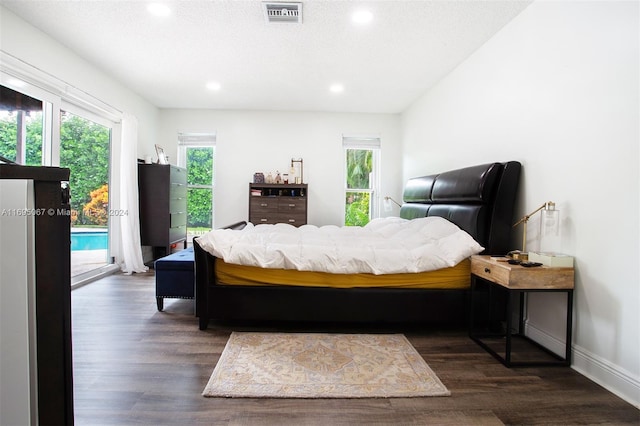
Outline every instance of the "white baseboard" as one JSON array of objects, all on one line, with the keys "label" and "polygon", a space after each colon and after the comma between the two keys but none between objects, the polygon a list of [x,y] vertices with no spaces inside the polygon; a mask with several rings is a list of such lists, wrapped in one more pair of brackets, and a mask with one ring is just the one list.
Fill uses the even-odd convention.
[{"label": "white baseboard", "polygon": [[[572,357],[571,368],[638,408],[640,408],[640,378],[579,346],[574,344],[572,347]],[[529,322],[525,322],[525,332],[527,336],[559,355],[564,357],[565,347],[565,342],[545,332]]]}]

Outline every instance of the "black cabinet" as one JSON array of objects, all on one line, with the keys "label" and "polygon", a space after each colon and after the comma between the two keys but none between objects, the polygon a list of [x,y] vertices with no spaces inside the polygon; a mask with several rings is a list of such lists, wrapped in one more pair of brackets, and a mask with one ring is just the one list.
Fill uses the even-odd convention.
[{"label": "black cabinet", "polygon": [[[15,304],[15,309],[25,309],[19,316],[29,316],[31,324],[28,328],[29,340],[29,372],[23,373],[37,381],[35,399],[32,393],[31,417],[33,424],[47,425],[74,425],[71,317],[70,241],[69,169],[54,167],[36,167],[0,164],[0,180],[19,180],[29,182],[24,187],[22,198],[28,201],[24,208],[10,209],[2,212],[0,229],[4,226],[11,227],[12,245],[16,262],[7,262],[8,254],[3,255],[3,274],[11,275],[16,279],[3,284],[3,295],[24,283],[28,288],[24,293],[34,295],[20,307],[20,300],[12,299],[7,302]],[[3,355],[8,359],[21,351],[21,345],[3,346]],[[5,406],[10,412],[9,416],[19,416],[24,406]],[[17,216],[22,219],[22,226],[16,227],[12,218]],[[15,194],[1,193],[4,200]],[[23,264],[32,265],[23,269]],[[17,317],[10,320],[19,322]],[[3,191],[8,190],[3,184]],[[12,187],[11,192],[18,191]]]},{"label": "black cabinet", "polygon": [[170,253],[172,247],[181,242],[186,248],[187,228],[187,180],[186,169],[170,165],[146,164],[139,164],[138,171],[139,195],[139,206],[141,241],[142,246],[153,246],[153,258],[157,259]]},{"label": "black cabinet", "polygon": [[296,226],[307,224],[307,198],[308,184],[261,184],[251,183],[249,190],[249,221],[255,225],[264,224],[287,223]]}]

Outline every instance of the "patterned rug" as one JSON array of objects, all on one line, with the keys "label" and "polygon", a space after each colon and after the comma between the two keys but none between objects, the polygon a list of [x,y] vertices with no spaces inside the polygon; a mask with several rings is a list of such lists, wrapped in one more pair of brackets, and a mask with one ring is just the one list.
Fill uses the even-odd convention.
[{"label": "patterned rug", "polygon": [[267,333],[233,332],[202,395],[209,397],[325,398],[415,397],[422,396],[447,396],[451,394],[403,334],[332,334],[310,333]]}]

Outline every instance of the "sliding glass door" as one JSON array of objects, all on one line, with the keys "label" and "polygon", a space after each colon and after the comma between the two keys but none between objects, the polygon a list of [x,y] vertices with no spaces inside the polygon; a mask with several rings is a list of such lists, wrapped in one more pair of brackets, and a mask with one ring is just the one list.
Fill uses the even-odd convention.
[{"label": "sliding glass door", "polygon": [[62,111],[60,122],[60,166],[70,168],[71,208],[71,276],[76,280],[87,274],[110,263],[109,245],[109,167],[111,136],[111,129],[108,122],[100,123],[67,111]]},{"label": "sliding glass door", "polygon": [[19,88],[0,85],[0,161],[32,166],[57,165],[70,169],[71,207],[72,232],[71,239],[71,269],[72,281],[82,280],[96,270],[112,262],[109,251],[109,185],[111,137],[113,122],[72,106],[61,110],[61,100],[30,86],[27,94]]}]

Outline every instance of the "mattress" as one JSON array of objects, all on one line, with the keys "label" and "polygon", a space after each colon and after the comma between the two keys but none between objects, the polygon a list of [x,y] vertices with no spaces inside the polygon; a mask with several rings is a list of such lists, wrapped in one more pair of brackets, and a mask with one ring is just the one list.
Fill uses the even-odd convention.
[{"label": "mattress", "polygon": [[367,273],[345,274],[338,274],[322,272],[289,270],[285,269],[272,269],[226,263],[222,259],[216,258],[215,263],[216,280],[219,284],[234,285],[268,285],[345,288],[402,288],[425,289],[467,289],[470,285],[470,259],[465,259],[454,266],[432,271],[412,273],[385,274],[379,275]]}]

